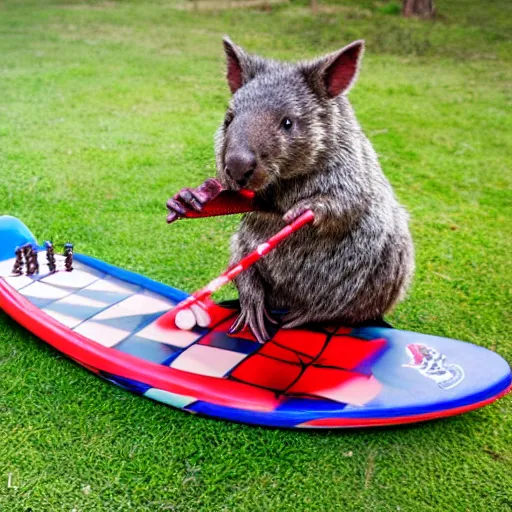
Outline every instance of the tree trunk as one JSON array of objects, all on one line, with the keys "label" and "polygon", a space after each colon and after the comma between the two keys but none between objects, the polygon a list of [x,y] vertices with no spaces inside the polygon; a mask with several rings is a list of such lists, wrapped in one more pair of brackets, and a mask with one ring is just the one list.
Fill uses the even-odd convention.
[{"label": "tree trunk", "polygon": [[310,0],[310,4],[312,11],[313,14],[317,14],[318,12],[318,0]]},{"label": "tree trunk", "polygon": [[403,5],[402,12],[403,16],[408,17],[416,16],[422,18],[426,19],[430,19],[434,17],[435,13],[434,0],[403,0]]}]

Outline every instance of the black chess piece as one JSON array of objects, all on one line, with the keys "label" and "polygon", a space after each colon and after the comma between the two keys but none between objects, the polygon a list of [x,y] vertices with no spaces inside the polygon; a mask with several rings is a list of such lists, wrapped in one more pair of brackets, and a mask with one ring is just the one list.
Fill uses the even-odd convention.
[{"label": "black chess piece", "polygon": [[37,272],[39,267],[37,259],[37,252],[33,246],[33,245],[29,243],[23,246],[22,248],[25,259],[26,267],[26,273],[28,276],[32,275]]},{"label": "black chess piece", "polygon": [[21,247],[16,247],[15,252],[16,259],[12,270],[12,274],[17,275],[22,275],[23,271],[23,251]]},{"label": "black chess piece", "polygon": [[39,273],[40,269],[38,258],[38,254],[39,250],[37,246],[34,246],[33,249],[32,257],[32,261],[34,269],[34,273],[37,274]]},{"label": "black chess piece", "polygon": [[26,275],[30,275],[34,272],[31,272],[31,267],[30,265],[32,250],[31,244],[26,244],[22,247],[22,251],[25,262],[26,270]]},{"label": "black chess piece", "polygon": [[73,270],[73,244],[67,242],[64,246],[65,268],[65,270],[69,272]]},{"label": "black chess piece", "polygon": [[56,261],[54,248],[53,244],[49,241],[46,241],[45,244],[47,260],[50,273],[52,273],[56,272]]}]

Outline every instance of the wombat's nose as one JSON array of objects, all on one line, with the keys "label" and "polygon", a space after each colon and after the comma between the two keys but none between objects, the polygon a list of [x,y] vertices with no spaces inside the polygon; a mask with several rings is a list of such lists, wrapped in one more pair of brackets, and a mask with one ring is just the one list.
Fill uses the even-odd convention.
[{"label": "wombat's nose", "polygon": [[226,167],[226,172],[230,178],[242,187],[247,184],[254,172],[257,165],[256,157],[252,152],[248,151],[246,152],[240,152],[228,154],[225,161]]}]

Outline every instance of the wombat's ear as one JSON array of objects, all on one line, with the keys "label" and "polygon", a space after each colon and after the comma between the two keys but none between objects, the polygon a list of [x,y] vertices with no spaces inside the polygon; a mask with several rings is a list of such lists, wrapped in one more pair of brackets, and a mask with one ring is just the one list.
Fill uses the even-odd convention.
[{"label": "wombat's ear", "polygon": [[305,64],[302,68],[307,81],[314,89],[332,98],[349,91],[356,79],[359,69],[361,60],[364,50],[364,40],[358,40],[348,45],[340,50],[329,55],[314,62]]},{"label": "wombat's ear", "polygon": [[263,59],[247,54],[243,49],[232,42],[226,35],[223,39],[224,50],[227,58],[227,81],[232,94],[254,77],[259,72],[263,70],[265,66]]}]

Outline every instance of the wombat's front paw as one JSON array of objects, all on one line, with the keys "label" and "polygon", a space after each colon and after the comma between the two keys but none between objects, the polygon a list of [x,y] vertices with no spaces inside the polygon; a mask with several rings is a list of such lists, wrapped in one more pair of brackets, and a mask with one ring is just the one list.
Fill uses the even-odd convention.
[{"label": "wombat's front paw", "polygon": [[278,324],[268,313],[263,302],[251,303],[248,307],[244,307],[237,319],[229,330],[230,335],[236,333],[248,326],[259,343],[263,343],[269,340],[271,337],[268,332],[266,325],[266,320],[271,323]]},{"label": "wombat's front paw", "polygon": [[310,199],[304,199],[295,204],[292,208],[287,211],[283,217],[284,221],[289,224],[295,220],[304,213],[309,210],[313,211],[314,217],[313,225],[317,225],[323,220],[325,216],[325,212],[323,206],[321,202]]},{"label": "wombat's front paw", "polygon": [[211,177],[198,187],[194,189],[188,188],[183,189],[167,201],[167,207],[169,211],[166,222],[171,223],[180,218],[186,215],[188,211],[193,210],[200,212],[205,204],[217,197],[223,188],[219,181]]}]

